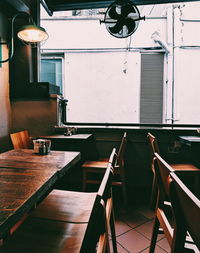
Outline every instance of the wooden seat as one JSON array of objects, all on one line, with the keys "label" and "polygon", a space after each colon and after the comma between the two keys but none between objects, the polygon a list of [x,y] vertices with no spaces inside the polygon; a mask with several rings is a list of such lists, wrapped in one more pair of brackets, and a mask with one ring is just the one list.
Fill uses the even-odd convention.
[{"label": "wooden seat", "polygon": [[[108,229],[107,224],[110,224],[112,210],[112,197],[111,186],[113,174],[113,168],[111,163],[108,163],[108,165],[102,181],[98,191],[95,195],[89,219],[87,223],[73,222],[67,222],[63,220],[58,220],[34,217],[30,215],[27,219],[15,232],[12,236],[7,239],[0,249],[1,253],[13,253],[18,252],[23,253],[27,252],[42,253],[76,253],[80,252],[82,253],[99,252],[97,253],[109,252],[109,246]],[[115,248],[113,252],[117,252],[117,248]]]},{"label": "wooden seat", "polygon": [[[155,208],[155,204],[157,197],[157,186],[155,174],[154,163],[154,153],[156,153],[160,154],[160,152],[157,140],[155,136],[150,133],[148,133],[147,138],[149,143],[151,155],[151,167],[153,174],[153,180],[152,184],[151,197],[150,204],[152,208]],[[198,168],[192,164],[188,164],[183,163],[179,164],[170,164],[171,167],[176,171],[177,171],[183,175],[185,175],[182,173],[185,173],[187,177],[189,171],[190,172],[195,171],[199,171],[199,168]],[[199,178],[196,176],[193,177],[195,187],[197,190],[198,192],[199,182]]]},{"label": "wooden seat", "polygon": [[[127,134],[126,131],[123,135],[118,152],[117,153],[117,160],[114,171],[114,178],[113,183],[112,185],[116,186],[120,186],[122,189],[125,204],[126,202],[127,204],[126,182],[125,175],[124,160],[124,156],[127,140]],[[97,161],[88,161],[84,162],[82,166],[83,172],[83,182],[82,180],[83,185],[82,190],[85,191],[86,189],[87,184],[99,184],[100,180],[99,179],[95,179],[95,175],[99,174],[103,174],[105,172],[107,161],[109,159],[104,158]]]},{"label": "wooden seat", "polygon": [[172,180],[170,184],[170,197],[175,217],[176,217],[176,224],[177,228],[173,247],[173,252],[184,252],[184,248],[185,240],[187,233],[188,232],[196,246],[199,249],[194,252],[200,252],[200,201],[184,184],[177,175],[171,173],[171,178]]},{"label": "wooden seat", "polygon": [[27,130],[23,130],[25,131],[22,131],[10,134],[10,136],[13,146],[14,149],[24,148],[25,149],[31,148],[31,143],[28,131]]},{"label": "wooden seat", "polygon": [[[155,152],[154,165],[155,173],[158,186],[158,195],[156,207],[155,211],[155,215],[153,229],[150,246],[149,253],[154,253],[158,235],[160,233],[164,233],[165,236],[170,247],[170,252],[175,253],[186,252],[181,250],[179,251],[175,250],[176,248],[175,243],[180,243],[176,241],[177,232],[179,234],[177,216],[174,215],[173,205],[171,205],[170,190],[171,174],[175,174],[175,170],[163,159]],[[181,240],[185,242],[186,239],[185,237]]]}]

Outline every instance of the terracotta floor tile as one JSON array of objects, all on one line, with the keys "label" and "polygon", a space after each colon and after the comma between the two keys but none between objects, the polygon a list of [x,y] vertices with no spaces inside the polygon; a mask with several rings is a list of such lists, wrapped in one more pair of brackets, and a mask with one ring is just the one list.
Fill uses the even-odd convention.
[{"label": "terracotta floor tile", "polygon": [[[125,249],[118,243],[117,246],[118,253],[131,253]],[[111,249],[110,253],[113,253],[112,247],[109,249]]]},{"label": "terracotta floor tile", "polygon": [[166,238],[164,238],[160,240],[157,242],[157,245],[161,247],[163,249],[168,252],[170,252],[170,247],[168,243]]},{"label": "terracotta floor tile", "polygon": [[139,233],[133,229],[133,230],[130,231],[118,237],[117,238],[117,242],[118,242],[126,249],[131,253],[137,253],[148,247],[150,242],[149,241],[148,239],[147,239]]},{"label": "terracotta floor tile", "polygon": [[[151,238],[153,226],[154,221],[152,220],[150,221],[149,221],[140,226],[139,226],[134,229],[146,237],[150,240],[151,240]],[[164,234],[159,234],[158,236],[158,240],[159,240],[165,237]]]},{"label": "terracotta floor tile", "polygon": [[115,222],[116,236],[118,236],[130,230],[131,230],[130,226],[127,225],[127,224],[120,220],[116,220]]},{"label": "terracotta floor tile", "polygon": [[148,219],[146,218],[138,212],[136,211],[134,207],[130,207],[125,210],[121,210],[121,212],[115,217],[119,217],[117,219],[122,221],[124,222],[131,227],[134,228],[137,226],[142,224],[148,221]]},{"label": "terracotta floor tile", "polygon": [[136,210],[145,217],[151,220],[152,219],[154,219],[155,213],[155,211],[150,208],[150,207],[146,205],[141,205],[143,206],[136,207]]},{"label": "terracotta floor tile", "polygon": [[[156,246],[155,251],[154,253],[166,253],[166,251],[162,249],[158,246]],[[138,253],[149,253],[149,248],[146,249]]]},{"label": "terracotta floor tile", "polygon": [[[123,208],[117,208],[115,212],[116,222],[116,231],[118,246],[118,253],[149,253],[149,248],[152,231],[154,214],[154,211],[147,206],[143,205],[139,206],[140,205]],[[169,246],[164,236],[165,235],[158,235],[158,242],[154,253],[164,253],[169,252]]]}]

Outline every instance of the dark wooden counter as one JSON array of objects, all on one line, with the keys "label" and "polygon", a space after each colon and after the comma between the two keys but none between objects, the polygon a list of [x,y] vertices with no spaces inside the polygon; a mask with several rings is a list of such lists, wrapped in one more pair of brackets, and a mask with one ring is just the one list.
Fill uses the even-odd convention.
[{"label": "dark wooden counter", "polygon": [[81,157],[82,161],[89,160],[95,160],[98,158],[98,154],[94,138],[92,134],[76,134],[69,136],[65,136],[64,134],[60,135],[54,134],[56,135],[43,136],[39,136],[39,138],[50,139],[52,143],[51,145],[51,149],[53,150],[70,151],[77,151],[81,152]]},{"label": "dark wooden counter", "polygon": [[200,136],[195,136],[196,135],[192,136],[179,136],[179,140],[183,147],[189,151],[187,152],[191,154],[191,162],[196,165],[196,166],[200,168],[200,160],[199,156],[200,152]]},{"label": "dark wooden counter", "polygon": [[33,153],[33,150],[23,150],[12,150],[2,154],[0,154],[0,226],[0,239],[4,238],[10,234],[14,226],[34,207],[41,198],[45,197],[62,175],[64,175],[70,167],[76,164],[80,159],[80,153],[76,152],[51,151],[49,155],[37,155]]}]

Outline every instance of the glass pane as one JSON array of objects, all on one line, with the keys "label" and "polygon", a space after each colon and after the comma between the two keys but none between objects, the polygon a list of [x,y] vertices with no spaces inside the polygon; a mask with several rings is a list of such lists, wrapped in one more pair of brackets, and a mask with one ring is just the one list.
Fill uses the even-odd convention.
[{"label": "glass pane", "polygon": [[62,94],[62,59],[55,59],[51,58],[53,59],[41,59],[41,66],[40,81],[43,82],[48,82],[52,84],[54,84],[60,87],[60,91]]}]

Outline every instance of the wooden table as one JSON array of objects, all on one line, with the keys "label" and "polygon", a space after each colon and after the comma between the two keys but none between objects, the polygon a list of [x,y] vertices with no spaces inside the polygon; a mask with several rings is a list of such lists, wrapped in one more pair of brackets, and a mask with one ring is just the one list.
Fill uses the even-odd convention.
[{"label": "wooden table", "polygon": [[80,159],[80,152],[51,151],[49,155],[38,155],[34,154],[33,150],[20,149],[18,150],[13,150],[0,154],[0,239],[4,238],[10,234],[18,222],[23,219],[38,202],[42,198],[46,196],[60,178],[66,173],[69,168],[77,163]]},{"label": "wooden table", "polygon": [[200,136],[179,136],[179,140],[182,145],[186,148],[184,149],[188,149],[188,153],[192,154],[191,155],[191,159],[192,163],[193,163],[198,167],[200,167],[200,160],[199,156],[200,152]]},{"label": "wooden table", "polygon": [[[188,153],[190,153],[191,161],[194,164],[199,168],[200,168],[200,155],[199,157],[200,151],[200,136],[179,136],[179,141],[183,144],[186,149],[188,149]],[[196,173],[196,178],[197,176],[196,183],[199,187],[199,190],[196,191],[197,197],[200,197],[200,169],[199,172],[194,172],[192,173]]]},{"label": "wooden table", "polygon": [[82,161],[89,160],[95,160],[98,158],[98,154],[95,143],[94,138],[92,134],[75,134],[70,136],[66,136],[63,134],[54,134],[56,135],[40,136],[38,137],[41,138],[50,139],[52,143],[51,148],[53,150],[72,151],[77,151],[81,152],[81,157]]},{"label": "wooden table", "polygon": [[179,136],[179,139],[181,143],[189,146],[194,146],[198,145],[199,147],[200,143],[200,136]]}]

